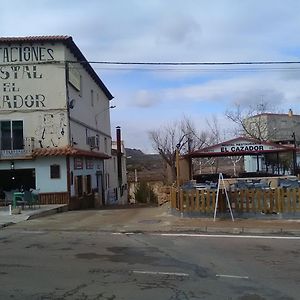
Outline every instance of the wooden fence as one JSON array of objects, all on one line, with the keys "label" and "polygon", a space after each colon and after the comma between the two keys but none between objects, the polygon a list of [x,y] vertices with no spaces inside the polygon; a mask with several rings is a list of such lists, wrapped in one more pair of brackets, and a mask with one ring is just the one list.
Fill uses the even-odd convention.
[{"label": "wooden fence", "polygon": [[55,193],[40,193],[39,196],[39,203],[43,205],[44,204],[69,204],[69,193],[67,192],[57,192]]},{"label": "wooden fence", "polygon": [[[234,191],[229,191],[227,192],[231,205],[232,210],[237,213],[258,213],[262,212],[269,213],[291,213],[300,212],[300,188],[290,189],[277,188],[275,189],[264,190],[258,189],[253,189]],[[189,212],[212,213],[214,212],[217,192],[214,190],[181,190],[177,191],[175,187],[170,190],[171,207],[182,212]],[[218,201],[218,212],[226,212],[227,206],[226,196],[224,190],[220,190]]]}]

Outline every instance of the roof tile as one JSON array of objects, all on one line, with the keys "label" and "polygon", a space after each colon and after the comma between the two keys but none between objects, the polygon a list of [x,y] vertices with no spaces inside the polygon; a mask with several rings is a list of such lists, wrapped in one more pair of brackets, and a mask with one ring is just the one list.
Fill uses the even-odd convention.
[{"label": "roof tile", "polygon": [[33,153],[33,157],[37,157],[58,156],[85,156],[99,158],[106,159],[110,158],[110,156],[106,154],[100,152],[96,152],[78,149],[74,148],[70,146],[65,146],[67,147],[49,148],[39,148],[34,150]]}]

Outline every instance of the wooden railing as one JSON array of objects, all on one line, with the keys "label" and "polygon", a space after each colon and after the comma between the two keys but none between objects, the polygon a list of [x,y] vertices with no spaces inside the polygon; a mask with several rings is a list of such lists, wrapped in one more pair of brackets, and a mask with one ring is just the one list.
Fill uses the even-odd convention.
[{"label": "wooden railing", "polygon": [[[278,188],[274,189],[265,190],[257,189],[252,189],[227,192],[231,205],[232,211],[239,213],[258,213],[262,212],[267,213],[291,213],[300,212],[300,188],[294,189],[289,189]],[[181,190],[177,191],[176,188],[172,188],[170,193],[171,207],[182,212],[188,212],[211,213],[214,211],[215,207],[216,196],[217,194],[215,190]],[[227,211],[226,199],[224,191],[220,190],[218,201],[218,211],[223,212]]]},{"label": "wooden railing", "polygon": [[39,202],[41,205],[48,204],[68,204],[68,206],[69,210],[86,209],[90,208],[94,208],[95,205],[94,200],[94,194],[82,195],[84,196],[76,197],[70,197],[68,192],[59,192],[55,193],[40,193],[39,196]]},{"label": "wooden railing", "polygon": [[57,192],[55,193],[40,193],[39,196],[39,203],[43,205],[44,204],[69,204],[69,193],[67,192]]}]

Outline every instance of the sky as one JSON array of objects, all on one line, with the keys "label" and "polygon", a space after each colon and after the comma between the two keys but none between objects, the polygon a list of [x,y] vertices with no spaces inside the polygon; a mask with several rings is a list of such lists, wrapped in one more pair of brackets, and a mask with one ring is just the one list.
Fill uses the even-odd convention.
[{"label": "sky", "polygon": [[[219,62],[300,61],[300,0],[125,0],[1,0],[0,21],[0,36],[70,35],[88,61],[151,62]],[[244,107],[267,101],[275,111],[285,113],[291,108],[295,114],[300,114],[300,63],[292,65],[252,66],[168,66],[145,67],[128,65],[124,66],[116,66],[96,64],[92,66],[115,98],[110,103],[116,106],[111,112],[112,134],[114,139],[116,126],[121,126],[125,147],[140,149],[146,153],[152,153],[153,149],[148,133],[186,117],[190,118],[199,130],[207,130],[207,122],[216,117],[221,128],[230,130],[234,125],[225,116],[225,112],[237,103]]]}]

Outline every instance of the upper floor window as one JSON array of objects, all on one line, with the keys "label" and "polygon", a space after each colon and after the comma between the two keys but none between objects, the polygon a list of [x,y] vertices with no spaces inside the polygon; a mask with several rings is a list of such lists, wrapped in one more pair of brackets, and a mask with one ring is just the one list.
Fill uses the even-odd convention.
[{"label": "upper floor window", "polygon": [[105,136],[104,141],[104,152],[107,153],[108,153],[108,148],[107,139]]},{"label": "upper floor window", "polygon": [[6,121],[0,121],[0,127],[1,149],[4,150],[13,150],[22,149],[24,148],[23,133],[23,121],[14,121],[8,120]]},{"label": "upper floor window", "polygon": [[82,97],[83,93],[83,79],[81,74],[80,77],[80,85],[79,96]]},{"label": "upper floor window", "polygon": [[91,105],[93,108],[94,104],[94,92],[95,91],[91,90]]}]

